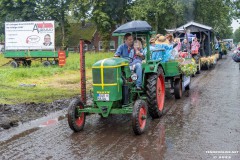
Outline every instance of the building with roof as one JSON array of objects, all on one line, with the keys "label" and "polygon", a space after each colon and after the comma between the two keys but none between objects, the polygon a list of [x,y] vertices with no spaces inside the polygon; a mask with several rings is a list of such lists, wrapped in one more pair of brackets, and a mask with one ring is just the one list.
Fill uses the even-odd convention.
[{"label": "building with roof", "polygon": [[[201,56],[208,56],[212,54],[212,46],[214,43],[214,37],[213,28],[209,26],[195,22],[192,21],[175,29],[166,29],[167,32],[172,34],[176,37],[179,37],[183,39],[187,34],[191,34],[198,38],[199,41],[201,46],[200,48],[200,52]],[[190,42],[191,44],[191,41]]]},{"label": "building with roof", "polygon": [[[77,51],[79,46],[79,40],[82,39],[84,40],[85,44],[85,51],[94,51],[98,52],[99,51],[103,51],[103,47],[102,45],[103,43],[100,35],[98,31],[97,30],[96,25],[95,25],[92,23],[87,23],[83,25],[80,23],[76,23],[74,24],[70,24],[70,30],[69,39],[68,44],[69,42],[69,48],[71,48],[75,50],[73,51]],[[110,51],[115,51],[118,44],[118,38],[116,37],[112,37],[111,35],[111,39],[109,45]],[[114,32],[112,31],[116,28],[113,28],[111,32]]]}]

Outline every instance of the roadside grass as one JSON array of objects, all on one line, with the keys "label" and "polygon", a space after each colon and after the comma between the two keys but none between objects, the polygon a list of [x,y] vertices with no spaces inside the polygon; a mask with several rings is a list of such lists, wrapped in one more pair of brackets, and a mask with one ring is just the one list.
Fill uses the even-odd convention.
[{"label": "roadside grass", "polygon": [[[63,67],[54,66],[48,67],[43,67],[41,63],[33,60],[31,67],[26,67],[21,66],[16,69],[6,66],[0,67],[0,104],[7,104],[28,103],[33,102],[37,103],[44,102],[51,102],[58,99],[73,97],[80,94],[80,57],[78,53],[70,53],[65,66]],[[86,53],[85,63],[86,65],[86,70],[87,90],[90,90],[92,87],[92,75],[91,68],[92,64],[101,59],[112,57],[114,53]],[[0,66],[8,62],[10,60],[4,58],[2,54],[0,56]],[[27,85],[31,84],[35,84],[35,87],[21,86],[22,83]]]}]

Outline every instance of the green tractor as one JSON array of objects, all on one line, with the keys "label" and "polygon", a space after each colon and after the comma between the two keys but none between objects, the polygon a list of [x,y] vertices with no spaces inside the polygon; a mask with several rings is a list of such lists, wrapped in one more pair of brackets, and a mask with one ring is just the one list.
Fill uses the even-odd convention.
[{"label": "green tractor", "polygon": [[182,94],[182,86],[185,85],[183,81],[184,76],[179,73],[178,64],[177,62],[173,62],[163,63],[159,60],[150,60],[151,54],[149,48],[149,40],[152,33],[151,30],[151,26],[144,21],[132,21],[121,26],[113,33],[116,35],[121,35],[127,33],[140,36],[146,39],[147,45],[147,49],[146,62],[142,64],[143,76],[142,90],[136,90],[135,83],[136,78],[132,73],[129,66],[129,62],[127,59],[114,57],[101,60],[92,65],[93,87],[93,104],[89,107],[78,99],[73,100],[70,105],[68,111],[68,123],[71,129],[76,132],[83,130],[85,122],[86,115],[93,113],[99,114],[103,117],[107,117],[112,114],[132,114],[132,127],[135,134],[140,135],[145,131],[147,122],[149,120],[148,115],[150,115],[153,119],[161,117],[163,113],[165,97],[165,78],[173,83],[172,87],[174,88],[175,96],[176,98],[180,98]]}]

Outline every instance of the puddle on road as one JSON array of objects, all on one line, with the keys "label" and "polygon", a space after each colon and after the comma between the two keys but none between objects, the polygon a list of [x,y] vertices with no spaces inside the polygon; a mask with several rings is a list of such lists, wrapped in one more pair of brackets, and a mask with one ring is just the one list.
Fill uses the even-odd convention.
[{"label": "puddle on road", "polygon": [[46,127],[50,127],[58,124],[58,122],[66,118],[66,110],[62,110],[54,113],[52,113],[45,117],[40,118],[35,120],[20,124],[19,126],[5,130],[0,133],[0,143],[4,141],[13,140],[17,139],[16,138],[16,137],[21,138],[21,136],[25,136],[27,132],[29,134],[36,131],[41,128]]}]

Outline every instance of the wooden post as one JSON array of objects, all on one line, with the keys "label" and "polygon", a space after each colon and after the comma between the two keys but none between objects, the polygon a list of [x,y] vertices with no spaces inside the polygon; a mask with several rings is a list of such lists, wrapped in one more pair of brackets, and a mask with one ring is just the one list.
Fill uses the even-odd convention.
[{"label": "wooden post", "polygon": [[81,91],[81,100],[85,105],[86,103],[86,79],[85,64],[85,57],[84,44],[84,40],[81,39],[80,41],[79,48],[80,46],[79,52],[80,50],[80,75]]},{"label": "wooden post", "polygon": [[210,31],[208,31],[208,54],[209,56],[212,55],[211,51],[210,38]]}]

